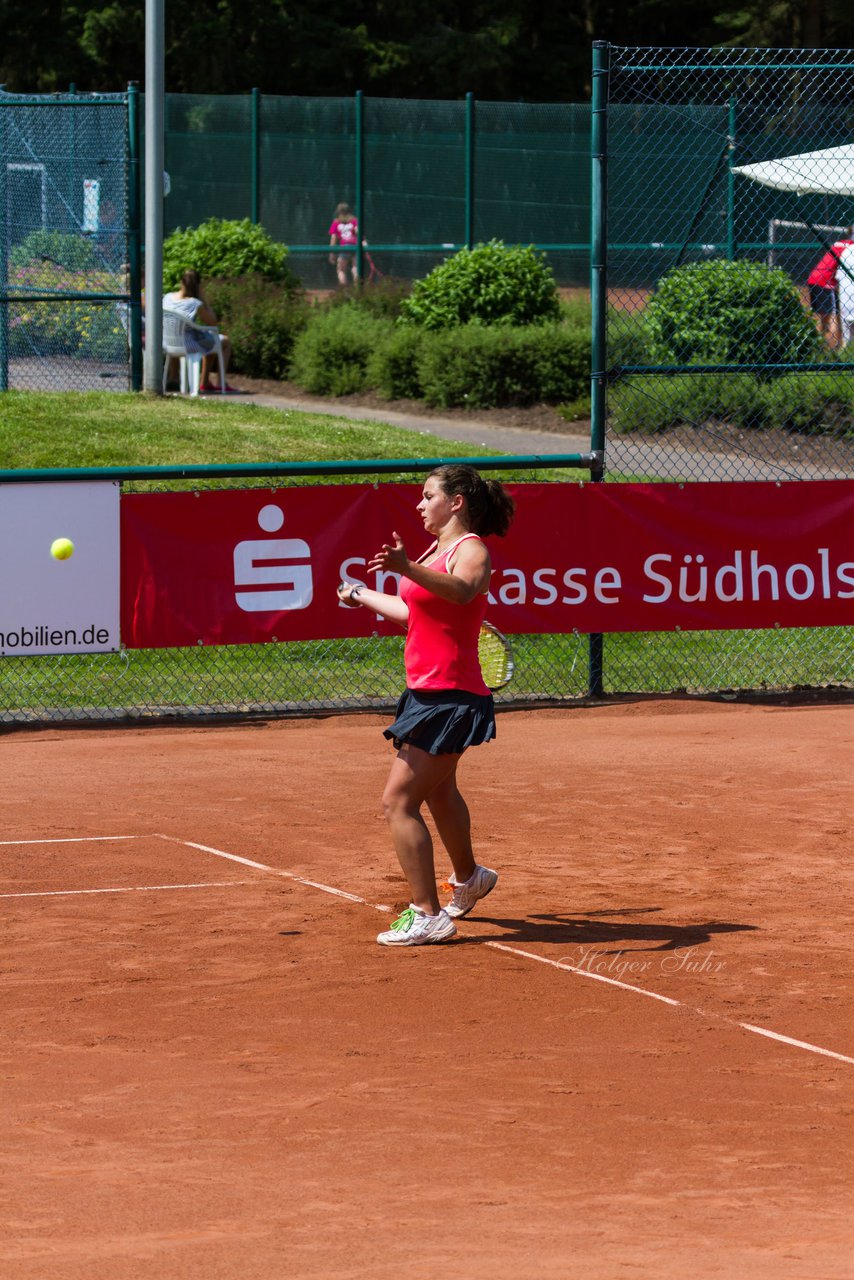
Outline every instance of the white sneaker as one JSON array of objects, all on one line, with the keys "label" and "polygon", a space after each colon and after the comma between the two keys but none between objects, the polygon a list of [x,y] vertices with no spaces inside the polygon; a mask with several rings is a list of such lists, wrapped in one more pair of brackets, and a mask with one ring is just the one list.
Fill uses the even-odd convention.
[{"label": "white sneaker", "polygon": [[430,916],[412,903],[392,924],[390,929],[377,935],[377,942],[386,946],[409,946],[422,945],[447,941],[456,935],[456,926],[445,911],[441,910],[437,916]]},{"label": "white sneaker", "polygon": [[453,899],[445,908],[446,914],[454,919],[466,916],[480,899],[490,893],[497,883],[498,875],[495,871],[478,865],[470,878],[465,883],[459,883],[453,873],[448,880],[453,890]]}]

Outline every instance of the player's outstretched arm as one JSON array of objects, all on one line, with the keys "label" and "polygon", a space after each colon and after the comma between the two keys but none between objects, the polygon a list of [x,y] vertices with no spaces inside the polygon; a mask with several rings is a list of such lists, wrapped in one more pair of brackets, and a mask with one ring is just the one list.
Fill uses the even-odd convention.
[{"label": "player's outstretched arm", "polygon": [[382,617],[405,627],[408,625],[409,613],[407,605],[397,596],[373,590],[359,583],[347,583],[339,584],[337,593],[340,601],[349,607],[364,607]]}]

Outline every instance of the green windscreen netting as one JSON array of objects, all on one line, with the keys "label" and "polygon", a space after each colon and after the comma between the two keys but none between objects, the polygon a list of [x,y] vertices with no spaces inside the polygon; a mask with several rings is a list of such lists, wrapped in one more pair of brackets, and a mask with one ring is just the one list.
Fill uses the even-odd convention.
[{"label": "green windscreen netting", "polygon": [[499,238],[510,244],[539,244],[546,250],[561,285],[588,287],[589,190],[589,107],[575,104],[532,104],[363,98],[360,111],[358,99],[257,97],[254,118],[252,96],[166,95],[166,163],[172,188],[165,204],[166,228],[196,225],[208,217],[245,218],[255,213],[273,237],[291,247],[294,268],[309,288],[333,287],[336,277],[328,262],[328,231],[336,205],[343,200],[355,208],[361,190],[364,234],[370,255],[365,269],[375,275],[415,279],[465,243]]}]

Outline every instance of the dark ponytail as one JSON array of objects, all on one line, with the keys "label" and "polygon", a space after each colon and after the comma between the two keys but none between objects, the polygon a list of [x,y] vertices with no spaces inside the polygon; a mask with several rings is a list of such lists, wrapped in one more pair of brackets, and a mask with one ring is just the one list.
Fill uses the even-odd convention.
[{"label": "dark ponytail", "polygon": [[438,468],[432,474],[438,479],[445,494],[450,497],[460,494],[466,499],[468,520],[471,530],[482,537],[493,535],[505,536],[512,522],[515,509],[514,501],[497,480],[483,478],[473,467],[466,464],[446,464]]}]

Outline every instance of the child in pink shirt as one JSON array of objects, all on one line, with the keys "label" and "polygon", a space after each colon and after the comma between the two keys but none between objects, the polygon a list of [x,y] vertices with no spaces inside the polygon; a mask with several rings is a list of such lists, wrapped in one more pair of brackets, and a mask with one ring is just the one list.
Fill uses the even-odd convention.
[{"label": "child in pink shirt", "polygon": [[343,253],[330,253],[329,262],[336,267],[339,284],[345,288],[348,283],[348,270],[355,284],[358,278],[358,270],[355,249],[358,243],[358,222],[347,203],[342,203],[337,206],[329,231],[330,237],[330,249],[345,247],[350,251]]}]

